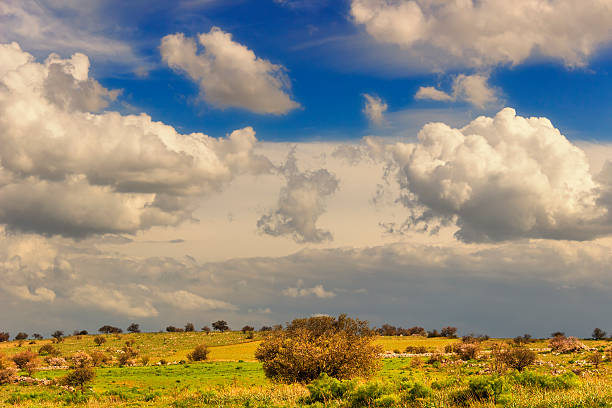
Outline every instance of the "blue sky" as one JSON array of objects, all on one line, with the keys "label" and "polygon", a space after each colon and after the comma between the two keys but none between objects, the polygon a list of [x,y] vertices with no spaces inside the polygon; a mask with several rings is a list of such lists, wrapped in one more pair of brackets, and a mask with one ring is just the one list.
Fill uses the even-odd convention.
[{"label": "blue sky", "polygon": [[463,332],[475,331],[508,337],[527,332],[540,336],[558,330],[585,337],[596,326],[611,329],[612,265],[612,2],[591,0],[579,9],[573,0],[491,0],[460,2],[429,0],[228,0],[134,1],[8,0],[0,4],[0,224],[0,277],[4,279],[0,307],[19,311],[3,323],[9,331],[30,330],[23,322],[44,330],[86,328],[137,321],[150,331],[189,319],[201,326],[221,317],[236,326],[270,324],[309,314],[348,312],[381,324],[439,327],[454,323]]}]

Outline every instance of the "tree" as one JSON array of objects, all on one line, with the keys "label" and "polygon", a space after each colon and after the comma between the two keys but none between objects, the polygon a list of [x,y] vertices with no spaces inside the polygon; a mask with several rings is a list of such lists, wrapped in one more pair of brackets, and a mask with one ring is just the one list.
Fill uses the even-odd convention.
[{"label": "tree", "polygon": [[507,366],[513,369],[515,369],[521,372],[528,366],[534,363],[536,359],[536,353],[529,349],[524,347],[515,347],[505,350],[503,350],[500,354],[501,361]]},{"label": "tree", "polygon": [[190,361],[203,361],[207,359],[209,352],[208,347],[204,344],[200,344],[195,347],[193,351],[188,354],[187,357]]},{"label": "tree", "polygon": [[203,328],[202,326],[202,331],[206,333],[207,334],[209,334],[211,330],[210,327],[206,326],[204,326]]},{"label": "tree", "polygon": [[224,332],[229,330],[229,327],[226,321],[222,320],[219,320],[211,324],[213,328],[213,329],[219,331],[223,333]]},{"label": "tree", "polygon": [[110,334],[119,334],[123,332],[121,328],[116,327],[108,325],[105,325],[101,327],[97,330],[101,333]]},{"label": "tree", "polygon": [[457,328],[455,327],[448,326],[443,328],[442,327],[440,334],[443,337],[452,338],[456,338],[457,336],[456,337]]},{"label": "tree", "polygon": [[531,337],[533,337],[529,334],[525,334],[522,336],[518,336],[513,339],[513,342],[518,345],[522,345],[532,342]]},{"label": "tree", "polygon": [[599,328],[596,328],[593,330],[592,337],[595,340],[602,340],[606,338],[606,332]]},{"label": "tree", "polygon": [[254,327],[247,325],[246,325],[241,329],[242,333],[253,332],[255,330]]},{"label": "tree", "polygon": [[38,333],[35,333],[31,336],[35,339],[38,340],[42,340],[43,338],[43,336]]},{"label": "tree", "polygon": [[181,328],[178,328],[174,326],[168,326],[167,328],[166,326],[166,331],[169,332],[182,332],[185,331]]},{"label": "tree", "polygon": [[99,346],[104,343],[106,342],[106,340],[103,336],[99,335],[98,335],[94,337],[94,340],[93,340],[96,345]]},{"label": "tree", "polygon": [[254,356],[262,362],[266,376],[276,381],[305,383],[316,379],[323,373],[339,379],[351,378],[357,376],[370,376],[379,368],[381,348],[372,344],[376,333],[368,327],[368,322],[350,318],[343,314],[338,317],[322,316],[293,320],[285,330],[274,330],[258,347]]},{"label": "tree", "polygon": [[553,332],[550,337],[553,338],[561,337],[565,337],[565,333],[560,331],[556,331],[558,332]]},{"label": "tree", "polygon": [[382,336],[395,336],[397,332],[397,328],[396,327],[389,324],[383,324],[380,329],[379,331]]},{"label": "tree", "polygon": [[59,343],[60,342],[63,340],[64,332],[60,330],[55,330],[57,331],[53,332],[51,336]]},{"label": "tree", "polygon": [[135,323],[131,323],[129,327],[128,325],[127,331],[131,333],[139,333],[141,332],[139,326],[139,324]]},{"label": "tree", "polygon": [[592,353],[594,354],[589,355],[588,360],[590,363],[594,365],[595,369],[598,369],[599,366],[603,360],[603,359],[602,355],[598,352]]},{"label": "tree", "polygon": [[85,384],[90,383],[95,377],[95,370],[91,367],[88,366],[84,367],[80,367],[76,368],[71,372],[66,375],[63,379],[64,384],[76,387],[80,387],[82,393],[84,390]]},{"label": "tree", "polygon": [[0,332],[0,342],[5,342],[9,340],[10,336],[11,335],[7,332]]},{"label": "tree", "polygon": [[273,330],[271,326],[265,326],[265,325],[260,328],[260,332],[272,331]]},{"label": "tree", "polygon": [[193,323],[188,322],[184,327],[184,331],[187,332],[194,332],[195,330]]},{"label": "tree", "polygon": [[28,338],[28,334],[24,332],[20,332],[15,336],[15,340],[24,340]]}]

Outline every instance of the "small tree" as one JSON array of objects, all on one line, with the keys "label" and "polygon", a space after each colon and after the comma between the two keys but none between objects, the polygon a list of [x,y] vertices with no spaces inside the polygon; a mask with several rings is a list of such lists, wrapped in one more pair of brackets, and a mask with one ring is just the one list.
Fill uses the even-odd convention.
[{"label": "small tree", "polygon": [[262,332],[272,331],[273,330],[271,326],[265,326],[265,325],[261,327],[259,331]]},{"label": "small tree", "polygon": [[518,336],[514,338],[513,337],[513,342],[518,345],[524,345],[529,343],[532,341],[531,338],[532,336],[529,334],[525,334],[522,336]]},{"label": "small tree", "polygon": [[443,328],[442,328],[440,333],[442,337],[452,338],[456,338],[457,328],[455,327],[448,326]]},{"label": "small tree", "polygon": [[253,332],[255,330],[254,327],[247,325],[245,325],[241,330],[243,334],[245,334],[249,332]]},{"label": "small tree", "polygon": [[187,357],[190,361],[203,361],[207,359],[209,352],[208,347],[204,344],[200,344],[195,347],[193,351],[188,354]]},{"label": "small tree", "polygon": [[64,377],[62,382],[66,385],[76,387],[80,387],[82,393],[84,392],[86,384],[91,382],[95,377],[95,370],[91,367],[80,367],[75,369]]},{"label": "small tree", "polygon": [[54,338],[57,343],[63,341],[64,332],[60,330],[55,330],[57,331],[53,332],[51,336]]},{"label": "small tree", "polygon": [[207,334],[209,334],[211,331],[210,327],[206,326],[204,326],[203,328],[202,326],[202,331],[206,333]]},{"label": "small tree", "polygon": [[536,359],[536,353],[529,349],[524,347],[515,347],[508,349],[504,350],[500,353],[500,357],[503,363],[510,368],[515,369],[521,372],[528,366],[534,363]]},{"label": "small tree", "polygon": [[119,334],[123,332],[121,328],[116,327],[108,325],[105,325],[101,327],[97,330],[101,333],[110,334]]},{"label": "small tree", "polygon": [[43,338],[43,336],[38,333],[35,333],[31,336],[35,339],[38,340],[42,340]]},{"label": "small tree", "polygon": [[308,382],[317,378],[324,372],[330,376],[340,379],[371,375],[379,368],[381,348],[372,344],[376,333],[370,329],[367,322],[349,318],[345,315],[340,315],[337,319],[329,316],[323,316],[292,320],[285,330],[272,331],[256,350],[255,357],[263,363],[264,371],[267,377],[284,382]]},{"label": "small tree", "polygon": [[60,355],[60,351],[55,347],[51,344],[43,344],[39,349],[38,354],[42,356],[44,356],[48,355],[54,357],[56,357]]},{"label": "small tree", "polygon": [[135,323],[131,323],[129,327],[128,325],[127,331],[131,333],[139,333],[141,332],[139,326],[139,324]]},{"label": "small tree", "polygon": [[222,320],[219,320],[211,324],[213,328],[213,329],[219,331],[223,333],[224,332],[229,330],[229,327],[226,321]]},{"label": "small tree", "polygon": [[0,342],[5,342],[9,340],[10,336],[11,335],[7,332],[0,332]]},{"label": "small tree", "polygon": [[99,335],[96,335],[93,340],[96,345],[99,346],[104,343],[106,342],[106,340],[103,336]]},{"label": "small tree", "polygon": [[602,340],[606,338],[606,332],[599,328],[596,328],[593,330],[592,337],[595,340]]},{"label": "small tree", "polygon": [[167,328],[166,326],[166,331],[169,332],[182,332],[185,331],[181,328],[178,328],[174,326],[168,326]]},{"label": "small tree", "polygon": [[189,322],[184,327],[184,331],[187,332],[194,332],[195,330],[195,328],[193,324]]},{"label": "small tree", "polygon": [[560,331],[556,331],[556,332],[551,333],[551,336],[549,337],[554,338],[561,337],[565,337],[565,333]]},{"label": "small tree", "polygon": [[20,332],[15,336],[15,340],[24,340],[28,338],[28,334],[24,332]]},{"label": "small tree", "polygon": [[588,356],[588,358],[589,362],[596,368],[594,369],[598,369],[599,365],[603,360],[602,354],[598,352],[596,352]]}]

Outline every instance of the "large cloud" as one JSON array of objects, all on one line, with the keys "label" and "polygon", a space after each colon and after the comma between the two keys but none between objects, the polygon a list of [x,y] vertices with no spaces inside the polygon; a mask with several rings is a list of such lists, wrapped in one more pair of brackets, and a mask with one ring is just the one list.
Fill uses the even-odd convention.
[{"label": "large cloud", "polygon": [[297,242],[322,242],[333,239],[331,232],[318,228],[316,224],[318,219],[324,212],[327,198],[336,192],[339,186],[339,181],[334,174],[323,168],[313,171],[299,172],[294,150],[289,155],[286,162],[280,168],[280,172],[285,176],[287,183],[281,190],[276,209],[270,211],[259,219],[257,223],[258,229],[263,233],[274,236],[290,235]]},{"label": "large cloud", "polygon": [[246,109],[257,113],[272,114],[282,114],[301,106],[293,101],[287,91],[290,84],[283,67],[257,57],[250,49],[232,40],[232,35],[214,26],[209,33],[200,34],[198,38],[200,43],[204,48],[204,52],[198,54],[196,42],[180,33],[166,36],[162,40],[160,48],[163,60],[172,68],[183,71],[199,84],[203,99],[209,103],[220,108],[235,107]]},{"label": "large cloud", "polygon": [[585,240],[612,233],[612,224],[608,207],[602,204],[602,190],[606,185],[597,182],[592,175],[585,153],[570,142],[545,118],[524,118],[516,115],[513,109],[505,108],[494,117],[479,117],[462,129],[454,129],[442,123],[431,123],[423,127],[418,136],[418,142],[411,144],[399,143],[390,148],[399,169],[398,179],[404,191],[402,202],[413,211],[411,224],[438,222],[446,223],[455,222],[460,228],[456,235],[463,241],[497,241],[524,238],[539,238]]},{"label": "large cloud", "polygon": [[608,1],[594,0],[583,0],[578,8],[574,0],[518,0],[509,2],[505,0],[462,1],[414,0],[352,0],[350,12],[355,22],[364,26],[368,33],[379,42],[398,45],[422,57],[431,57],[430,49],[435,49],[441,54],[461,61],[464,65],[478,67],[505,63],[518,64],[534,54],[560,59],[568,66],[584,65],[600,46],[610,41],[610,27],[612,23],[612,8]]},{"label": "large cloud", "polygon": [[269,160],[254,154],[256,140],[254,130],[249,127],[234,131],[226,139],[217,139],[198,133],[184,135],[144,114],[123,116],[115,112],[90,113],[104,108],[118,94],[105,88],[88,76],[89,62],[84,54],[75,54],[69,59],[62,59],[53,54],[43,63],[38,63],[15,43],[0,45],[0,117],[0,222],[15,230],[75,236],[109,232],[134,232],[156,225],[175,225],[190,218],[194,207],[192,198],[220,190],[238,174],[267,172],[270,168]]}]

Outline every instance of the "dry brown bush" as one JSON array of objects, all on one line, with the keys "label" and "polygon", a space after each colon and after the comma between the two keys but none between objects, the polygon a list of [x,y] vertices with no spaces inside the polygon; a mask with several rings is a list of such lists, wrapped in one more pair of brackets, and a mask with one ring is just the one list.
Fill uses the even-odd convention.
[{"label": "dry brown bush", "polygon": [[208,347],[204,344],[200,344],[195,347],[193,351],[188,354],[187,357],[190,361],[203,361],[207,359],[209,352]]},{"label": "dry brown bush", "polygon": [[564,353],[569,353],[584,350],[588,348],[575,337],[556,336],[549,341],[549,345],[553,352]]},{"label": "dry brown bush", "polygon": [[20,369],[25,369],[27,364],[32,361],[35,361],[37,358],[37,354],[33,352],[30,350],[26,350],[16,354],[12,357],[12,359],[16,366]]}]

